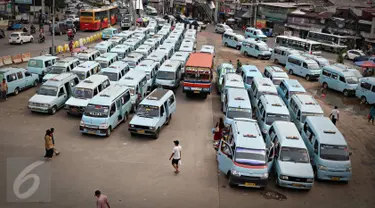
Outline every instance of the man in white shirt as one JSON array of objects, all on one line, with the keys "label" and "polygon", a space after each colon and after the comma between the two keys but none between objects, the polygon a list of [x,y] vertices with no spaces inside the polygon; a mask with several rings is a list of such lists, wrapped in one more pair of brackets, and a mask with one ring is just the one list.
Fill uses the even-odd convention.
[{"label": "man in white shirt", "polygon": [[337,108],[339,107],[335,106],[331,113],[329,117],[330,117],[332,122],[333,122],[334,125],[336,125],[336,121],[340,120],[339,119],[339,110]]},{"label": "man in white shirt", "polygon": [[172,158],[172,165],[175,169],[175,172],[176,174],[179,173],[179,162],[181,159],[181,149],[182,149],[180,145],[179,146],[179,141],[177,140],[174,141],[175,147],[174,146],[173,151],[169,159],[170,161]]}]

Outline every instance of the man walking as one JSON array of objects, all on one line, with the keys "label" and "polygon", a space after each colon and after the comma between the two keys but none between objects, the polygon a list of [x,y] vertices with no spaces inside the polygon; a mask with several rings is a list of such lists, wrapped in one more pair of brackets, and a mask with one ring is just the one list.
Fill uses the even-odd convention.
[{"label": "man walking", "polygon": [[180,141],[176,140],[174,142],[175,148],[174,146],[173,151],[169,159],[170,161],[172,158],[172,165],[175,169],[175,172],[176,174],[180,172],[179,169],[179,162],[181,159],[181,149],[182,149],[180,145],[179,146],[179,142]]},{"label": "man walking", "polygon": [[240,74],[241,73],[240,69],[242,65],[242,64],[238,58],[237,62],[237,66],[236,73]]},{"label": "man walking", "polygon": [[95,191],[95,195],[97,198],[97,208],[110,208],[110,205],[109,205],[107,196],[100,194],[102,193],[98,190]]},{"label": "man walking", "polygon": [[1,83],[0,86],[0,92],[1,90],[0,94],[1,92],[0,96],[0,100],[3,101],[7,100],[7,96],[6,98],[7,94],[8,86],[6,82],[6,79],[4,78]]},{"label": "man walking", "polygon": [[332,110],[330,115],[328,116],[330,117],[333,124],[336,125],[336,121],[340,120],[339,119],[339,110],[337,108],[339,107],[335,106],[333,110]]},{"label": "man walking", "polygon": [[[51,133],[52,141],[54,148],[55,146],[54,133],[54,128],[52,128],[50,129]],[[54,154],[57,156],[61,153],[55,148],[54,149]]]}]

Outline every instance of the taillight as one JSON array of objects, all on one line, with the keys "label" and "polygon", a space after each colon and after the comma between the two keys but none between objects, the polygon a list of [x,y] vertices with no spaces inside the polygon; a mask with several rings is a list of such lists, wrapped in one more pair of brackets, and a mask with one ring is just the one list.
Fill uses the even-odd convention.
[{"label": "taillight", "polygon": [[311,56],[312,55],[312,51],[310,51]]}]

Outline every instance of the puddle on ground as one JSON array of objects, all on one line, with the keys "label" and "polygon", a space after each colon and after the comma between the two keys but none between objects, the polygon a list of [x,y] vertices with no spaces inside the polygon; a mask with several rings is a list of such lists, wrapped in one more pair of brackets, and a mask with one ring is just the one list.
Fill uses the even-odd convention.
[{"label": "puddle on ground", "polygon": [[360,104],[360,100],[356,97],[355,96],[349,97],[345,97],[342,93],[338,92],[328,89],[324,89],[321,87],[315,87],[307,90],[315,96],[316,96],[321,100],[332,106],[336,106],[340,109],[351,113],[354,115],[367,116],[369,112],[370,108],[370,106],[368,105]]},{"label": "puddle on ground", "polygon": [[276,191],[270,190],[265,190],[262,194],[264,198],[268,199],[272,199],[282,201],[286,200],[287,198],[286,196]]}]

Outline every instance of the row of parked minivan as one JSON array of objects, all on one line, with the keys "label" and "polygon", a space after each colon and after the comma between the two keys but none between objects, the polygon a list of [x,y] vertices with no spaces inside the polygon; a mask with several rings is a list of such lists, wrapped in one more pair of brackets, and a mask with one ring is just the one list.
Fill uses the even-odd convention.
[{"label": "row of parked minivan", "polygon": [[[276,86],[270,78],[262,77],[260,72],[256,73],[256,67],[246,65],[242,66],[242,75],[236,74],[230,64],[226,63],[226,68],[218,74],[224,73],[221,92],[222,109],[225,115],[225,123],[229,128],[218,147],[217,159],[219,164],[219,169],[229,176],[229,184],[250,187],[264,187],[272,169],[275,173],[276,184],[280,186],[299,189],[311,189],[315,179],[349,182],[351,176],[351,165],[349,155],[348,146],[345,139],[329,118],[325,117],[322,109],[313,96],[308,94],[301,84],[296,80],[284,78]],[[253,74],[258,74],[253,77],[249,76],[249,72],[244,71],[251,68]],[[264,74],[269,74],[266,70]],[[251,82],[246,81],[251,78]]]}]

